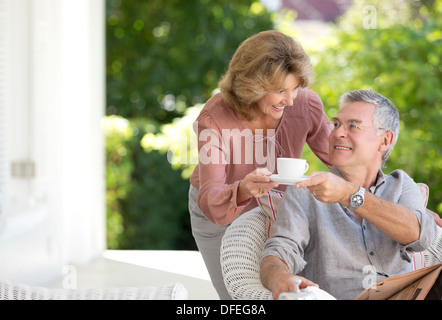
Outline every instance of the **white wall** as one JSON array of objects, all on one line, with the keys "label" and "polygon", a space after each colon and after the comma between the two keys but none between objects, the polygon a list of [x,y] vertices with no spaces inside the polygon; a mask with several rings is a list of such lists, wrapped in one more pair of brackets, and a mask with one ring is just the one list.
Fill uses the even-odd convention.
[{"label": "white wall", "polygon": [[[0,188],[0,278],[36,285],[41,285],[61,275],[64,266],[85,264],[105,250],[105,175],[104,142],[101,127],[105,106],[105,61],[104,0],[0,0],[0,50],[5,49],[3,67],[0,63],[0,102],[0,134],[4,133],[0,145]],[[12,174],[12,163],[32,164],[35,172],[28,175]]]}]

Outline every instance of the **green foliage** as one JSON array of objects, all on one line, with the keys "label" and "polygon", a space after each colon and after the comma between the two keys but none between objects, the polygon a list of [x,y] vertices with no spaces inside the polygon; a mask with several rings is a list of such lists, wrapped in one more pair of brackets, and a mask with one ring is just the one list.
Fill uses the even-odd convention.
[{"label": "green foliage", "polygon": [[442,12],[441,1],[435,3],[433,11],[427,11],[426,19],[411,21],[408,25],[394,24],[384,28],[368,29],[360,28],[346,29],[336,29],[335,34],[326,45],[326,49],[312,54],[318,62],[315,68],[317,79],[313,88],[323,100],[327,112],[330,117],[336,115],[339,96],[347,91],[371,87],[391,100],[399,110],[401,117],[401,129],[398,142],[387,164],[386,173],[400,167],[418,182],[425,182],[430,188],[429,209],[442,213],[442,140],[439,127],[442,120],[442,70],[441,66],[442,48],[442,21],[438,18]]},{"label": "green foliage", "polygon": [[161,126],[161,130],[159,134],[146,133],[141,141],[142,146],[146,152],[150,152],[153,150],[157,150],[163,153],[167,151],[168,159],[174,169],[178,169],[182,171],[182,175],[183,179],[189,179],[198,161],[197,137],[193,130],[193,124],[200,112],[203,106],[201,103],[187,109],[185,115],[181,118],[177,118],[171,123]]},{"label": "green foliage", "polygon": [[182,179],[180,171],[172,169],[164,153],[153,151],[146,153],[141,146],[140,139],[146,134],[140,125],[138,136],[130,141],[128,146],[133,152],[132,160],[134,167],[131,177],[132,190],[121,202],[121,210],[123,214],[124,237],[119,244],[119,249],[172,249],[195,249],[195,243],[191,236],[190,221],[188,210],[188,195],[189,182]]},{"label": "green foliage", "polygon": [[216,87],[220,76],[225,70],[230,59],[240,42],[256,32],[272,28],[271,17],[258,1],[197,0],[193,1],[177,0],[164,1],[160,0],[141,1],[137,0],[107,0],[107,22],[106,26],[107,42],[107,96],[108,114],[118,114],[126,118],[131,118],[139,116],[157,120],[163,123],[167,123],[184,112],[186,106],[207,100]]},{"label": "green foliage", "polygon": [[187,206],[188,181],[182,179],[181,172],[173,169],[170,165],[164,152],[152,151],[147,154],[141,146],[141,139],[146,134],[146,130],[157,130],[151,121],[145,120],[129,121],[121,117],[107,116],[104,122],[106,137],[106,147],[107,225],[107,242],[109,249],[195,249],[194,241],[191,235],[190,224]]},{"label": "green foliage", "polygon": [[104,118],[103,127],[106,139],[106,193],[107,237],[107,244],[110,249],[118,248],[118,244],[124,233],[121,200],[125,199],[131,190],[131,173],[133,169],[132,156],[132,150],[128,147],[128,143],[133,137],[132,131],[129,125],[129,121],[121,117],[113,116]]}]

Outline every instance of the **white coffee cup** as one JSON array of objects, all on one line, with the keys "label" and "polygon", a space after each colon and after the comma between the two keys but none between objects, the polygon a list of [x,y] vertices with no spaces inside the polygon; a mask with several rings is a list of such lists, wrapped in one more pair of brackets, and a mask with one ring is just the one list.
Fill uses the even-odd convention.
[{"label": "white coffee cup", "polygon": [[291,158],[277,158],[277,168],[279,177],[286,178],[299,178],[303,176],[307,170],[308,170],[309,166],[306,159]]}]

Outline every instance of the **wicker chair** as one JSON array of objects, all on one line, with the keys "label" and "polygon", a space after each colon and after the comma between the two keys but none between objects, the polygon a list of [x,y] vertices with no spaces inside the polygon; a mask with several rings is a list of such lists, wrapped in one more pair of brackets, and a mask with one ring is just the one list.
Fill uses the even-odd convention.
[{"label": "wicker chair", "polygon": [[[282,192],[277,190],[273,190],[258,200],[259,206],[243,214],[233,221],[226,231],[222,241],[221,250],[221,266],[225,283],[228,291],[233,299],[263,300],[272,298],[272,293],[261,284],[259,273],[259,259],[260,255],[263,250],[265,241],[270,233],[272,225],[276,219],[276,209],[283,196]],[[438,227],[438,234],[430,248],[421,253],[415,253],[413,259],[415,269],[420,268],[442,262],[442,228]],[[306,290],[312,292],[316,295],[318,300],[334,299],[329,295],[323,291],[314,287],[310,287]],[[418,184],[425,198],[428,199],[428,187],[424,184]]]},{"label": "wicker chair", "polygon": [[268,216],[258,207],[241,215],[228,227],[222,240],[220,260],[225,284],[229,293],[233,299],[240,299],[261,300],[272,299],[271,292],[262,286],[259,275],[259,267],[258,260],[260,255],[263,250],[267,235],[266,231]]},{"label": "wicker chair", "polygon": [[53,289],[41,287],[36,287],[14,283],[8,281],[0,280],[0,300],[186,300],[189,294],[182,284],[178,283],[171,285],[167,285],[159,287],[143,287],[137,288],[133,287],[88,289]]}]

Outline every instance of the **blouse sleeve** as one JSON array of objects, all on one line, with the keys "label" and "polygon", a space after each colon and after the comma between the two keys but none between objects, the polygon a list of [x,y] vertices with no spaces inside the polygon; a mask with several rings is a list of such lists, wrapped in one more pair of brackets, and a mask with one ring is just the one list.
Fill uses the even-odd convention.
[{"label": "blouse sleeve", "polygon": [[252,201],[250,199],[238,205],[236,200],[237,198],[237,192],[240,181],[236,181],[231,184],[226,184],[226,169],[227,163],[225,153],[222,148],[222,139],[220,133],[221,131],[210,115],[206,114],[198,117],[198,127],[197,131],[198,141],[199,161],[198,165],[199,169],[199,181],[198,206],[207,218],[212,222],[219,225],[225,225],[229,223],[242,212],[242,210]]},{"label": "blouse sleeve", "polygon": [[310,117],[311,128],[307,136],[306,141],[313,153],[330,169],[332,165],[329,161],[329,135],[331,131],[329,123],[329,119],[325,113],[322,101],[316,93],[310,90],[309,89],[308,96],[307,105]]}]

